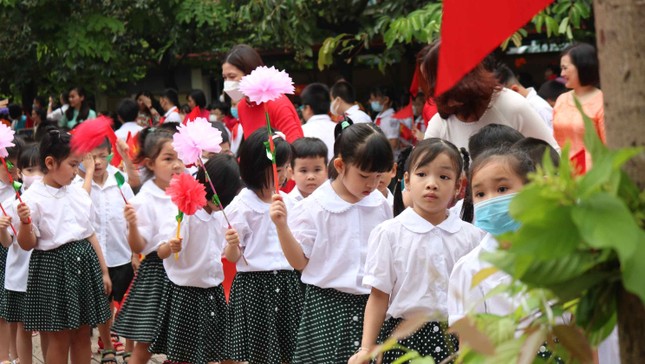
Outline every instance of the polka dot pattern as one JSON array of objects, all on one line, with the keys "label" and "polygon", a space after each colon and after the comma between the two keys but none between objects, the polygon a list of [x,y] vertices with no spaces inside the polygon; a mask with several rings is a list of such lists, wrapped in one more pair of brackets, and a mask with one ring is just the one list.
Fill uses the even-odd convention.
[{"label": "polka dot pattern", "polygon": [[24,300],[26,293],[22,292],[11,291],[7,290],[6,293],[6,305],[4,309],[4,315],[0,316],[9,322],[23,322],[24,320],[23,314],[24,306]]},{"label": "polka dot pattern", "polygon": [[24,302],[24,321],[25,329],[29,331],[58,331],[72,329],[85,325],[93,326],[106,322],[110,315],[109,304],[104,290],[101,271],[97,256],[91,244],[86,240],[67,243],[55,249],[47,251],[34,250],[30,258],[28,282]]},{"label": "polka dot pattern", "polygon": [[[435,362],[439,363],[458,350],[458,339],[453,335],[447,333],[448,325],[444,322],[436,322],[432,321],[427,323],[410,336],[404,339],[399,341],[400,344],[419,353],[424,356],[432,356]],[[391,318],[384,322],[378,340],[379,343],[384,342],[392,333],[395,329],[403,320]],[[382,364],[391,363],[397,360],[401,356],[405,353],[397,349],[384,352]]]},{"label": "polka dot pattern", "polygon": [[141,342],[151,343],[155,337],[157,324],[159,319],[161,301],[164,291],[169,283],[162,261],[158,256],[156,252],[152,252],[145,257],[140,266],[131,285],[130,290],[117,316],[112,330],[125,338]]},{"label": "polka dot pattern", "polygon": [[0,245],[0,318],[7,320],[8,312],[7,292],[4,287],[5,273],[6,265],[6,261],[8,253],[8,249]]},{"label": "polka dot pattern", "polygon": [[364,311],[369,295],[355,295],[341,292],[334,289],[324,289],[310,285],[306,289],[305,300],[302,319],[298,331],[296,351],[294,355],[293,364],[326,363],[345,363],[359,349],[362,335]]},{"label": "polka dot pattern", "polygon": [[302,286],[295,271],[279,271],[255,272],[238,272],[233,282],[228,311],[228,329],[226,341],[229,358],[238,361],[246,361],[250,363],[291,363],[302,309],[303,293]]},{"label": "polka dot pattern", "polygon": [[168,360],[175,362],[204,363],[225,360],[224,346],[225,340],[227,307],[222,286],[203,288],[178,286],[170,281],[162,298],[157,336],[150,346],[150,352],[167,355]]}]

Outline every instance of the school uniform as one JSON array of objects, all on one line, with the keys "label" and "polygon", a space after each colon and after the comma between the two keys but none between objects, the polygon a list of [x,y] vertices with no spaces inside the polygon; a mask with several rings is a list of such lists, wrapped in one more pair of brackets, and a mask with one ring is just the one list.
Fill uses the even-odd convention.
[{"label": "school uniform", "polygon": [[289,225],[294,236],[301,246],[305,255],[309,260],[302,272],[302,282],[308,285],[306,291],[302,318],[299,326],[296,351],[292,363],[332,363],[345,362],[359,349],[362,333],[364,311],[370,290],[362,285],[363,280],[368,238],[372,229],[380,223],[392,217],[392,211],[383,195],[377,189],[357,203],[352,204],[345,201],[338,196],[333,189],[330,181],[326,181],[307,198],[297,204],[289,214]]},{"label": "school uniform", "polygon": [[226,224],[221,211],[210,214],[201,209],[191,216],[185,215],[181,225],[182,247],[176,258],[172,257],[165,259],[163,263],[170,282],[161,300],[156,337],[149,348],[152,353],[162,353],[167,355],[167,359],[176,362],[203,363],[225,360],[225,333],[227,329],[226,320],[227,307],[222,284],[224,276],[221,258],[225,243]]},{"label": "school uniform", "polygon": [[[29,331],[57,331],[75,329],[85,325],[94,326],[106,322],[110,316],[109,304],[104,291],[101,268],[95,250],[87,239],[95,233],[90,221],[91,200],[86,191],[73,184],[56,189],[37,180],[22,196],[22,200],[30,207],[32,221],[30,227],[37,238],[37,243],[30,257],[23,315],[25,329]],[[12,206],[13,221],[20,222],[17,212],[18,200]]]},{"label": "school uniform", "polygon": [[149,343],[155,338],[157,323],[161,314],[160,310],[161,300],[169,281],[166,274],[162,260],[157,256],[157,249],[162,243],[175,235],[177,208],[166,193],[154,183],[154,178],[144,183],[139,193],[128,202],[135,208],[137,215],[137,225],[139,232],[145,243],[145,246],[141,253],[145,257],[141,263],[129,291],[116,318],[113,329],[119,335],[132,340]]},{"label": "school uniform", "polygon": [[321,139],[327,147],[328,152],[327,156],[327,160],[332,160],[334,156],[334,147],[335,141],[334,132],[336,125],[327,114],[312,115],[302,127],[303,133],[305,137],[311,137]]},{"label": "school uniform", "polygon": [[112,171],[109,167],[106,172],[108,175],[102,186],[92,180],[90,196],[92,200],[92,208],[91,219],[100,246],[106,262],[112,283],[112,292],[110,297],[117,301],[121,301],[133,277],[134,273],[131,262],[132,254],[127,238],[127,223],[123,213],[125,205],[124,197],[129,201],[135,196],[129,184],[124,183],[120,188]]},{"label": "school uniform", "polygon": [[[280,363],[291,362],[302,308],[303,292],[298,273],[290,266],[283,253],[274,224],[268,216],[270,204],[263,202],[253,191],[244,188],[226,209],[227,217],[240,236],[240,246],[243,256],[237,263],[237,272],[231,289],[228,313],[228,328],[226,340],[229,359],[254,363]],[[287,195],[281,192],[288,210],[292,208],[293,202]]]},{"label": "school uniform", "polygon": [[297,186],[295,186],[292,191],[288,193],[288,196],[296,202],[298,202],[304,199],[305,198],[300,191]]},{"label": "school uniform", "polygon": [[[10,260],[9,255],[10,251],[12,251],[13,244],[7,248],[1,245],[0,246],[0,318],[4,319],[10,322],[15,322],[16,310],[21,310],[21,307],[17,307],[16,303],[12,303],[11,300],[12,295],[5,286],[4,282],[8,277],[12,277],[14,273],[12,269],[8,268]],[[11,185],[0,182],[0,202],[2,202],[2,207],[9,213],[15,195],[15,191]],[[13,225],[16,227],[14,219]],[[11,274],[6,274],[6,272],[11,272]]]},{"label": "school uniform", "polygon": [[[426,356],[431,355],[436,362],[440,362],[457,350],[458,342],[455,337],[446,333],[448,312],[447,307],[448,282],[450,274],[456,262],[479,244],[485,232],[463,221],[455,214],[449,213],[445,221],[435,226],[416,213],[412,208],[408,208],[395,218],[382,223],[373,230],[369,242],[363,284],[367,287],[377,289],[389,295],[389,302],[385,321],[378,340],[381,344],[387,339],[402,320],[410,318],[416,314],[423,314],[432,319],[409,337],[399,342],[403,345]],[[383,363],[391,363],[405,353],[398,350],[392,350],[384,353]]]},{"label": "school uniform", "polygon": [[345,115],[353,121],[353,123],[370,123],[373,121],[372,120],[369,115],[362,111],[358,105],[354,105],[345,111]]}]

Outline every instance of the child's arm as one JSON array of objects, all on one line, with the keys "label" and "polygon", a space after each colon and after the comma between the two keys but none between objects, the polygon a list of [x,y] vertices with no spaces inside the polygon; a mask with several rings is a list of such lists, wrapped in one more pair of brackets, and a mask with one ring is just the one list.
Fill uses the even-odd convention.
[{"label": "child's arm", "polygon": [[130,158],[128,151],[130,150],[126,142],[122,139],[118,139],[116,145],[117,150],[122,158],[125,171],[128,176],[128,182],[131,187],[135,189],[141,185],[140,179],[138,171],[136,167]]},{"label": "child's arm", "polygon": [[1,216],[0,219],[0,243],[3,247],[7,248],[11,245],[13,240],[11,235],[10,235],[8,230],[12,220],[10,216]]},{"label": "child's arm", "polygon": [[225,237],[227,244],[224,250],[224,254],[227,260],[231,262],[236,263],[240,258],[242,256],[241,247],[239,246],[240,242],[239,235],[235,229],[228,229],[226,233]]},{"label": "child's arm", "polygon": [[365,310],[364,314],[363,333],[360,351],[352,356],[348,362],[349,364],[368,363],[370,358],[366,356],[375,346],[381,328],[384,322],[389,302],[389,295],[375,288],[372,288]]},{"label": "child's arm", "polygon": [[270,216],[276,227],[277,232],[284,255],[291,266],[295,269],[300,271],[304,269],[308,263],[309,259],[305,255],[301,246],[293,235],[287,223],[287,209],[281,195],[275,194],[273,196],[273,202],[270,208]]},{"label": "child's arm", "polygon": [[112,287],[112,283],[109,275],[108,268],[101,249],[97,238],[95,232],[89,237],[87,239],[91,244],[96,254],[101,268],[103,279],[105,294],[108,295],[111,293]]},{"label": "child's arm", "polygon": [[23,250],[29,251],[35,248],[37,244],[37,238],[34,232],[33,233],[30,217],[30,210],[28,206],[24,203],[20,203],[17,208],[17,212],[20,219],[20,222],[17,239],[19,244]]},{"label": "child's arm", "polygon": [[95,170],[95,165],[93,156],[89,152],[83,159],[83,165],[85,168],[85,174],[82,188],[86,190],[88,194],[91,194],[91,190],[94,170]]},{"label": "child's arm", "polygon": [[180,252],[182,248],[182,238],[173,238],[163,243],[157,248],[157,253],[160,259],[165,259],[172,255]]},{"label": "child's arm", "polygon": [[145,247],[145,243],[142,237],[139,232],[137,225],[137,219],[136,212],[133,206],[129,204],[126,204],[124,211],[125,218],[128,223],[128,241],[131,249],[133,253],[138,254],[142,252]]}]

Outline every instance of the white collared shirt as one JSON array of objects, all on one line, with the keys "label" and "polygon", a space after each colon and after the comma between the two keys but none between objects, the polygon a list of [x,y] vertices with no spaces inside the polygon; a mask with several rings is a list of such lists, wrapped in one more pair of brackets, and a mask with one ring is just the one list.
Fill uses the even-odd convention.
[{"label": "white collared shirt", "polygon": [[[119,191],[119,187],[115,178],[109,167],[107,170],[108,175],[102,187],[92,180],[90,196],[92,200],[92,209],[91,220],[108,267],[116,267],[130,262],[132,254],[127,238],[127,223],[124,216],[124,212],[125,203]],[[132,189],[126,182],[120,189],[127,200],[130,201],[134,196]]]},{"label": "white collared shirt", "polygon": [[540,116],[544,121],[551,131],[553,131],[553,109],[549,103],[545,100],[539,96],[533,87],[527,88],[528,92],[526,98],[533,108]]},{"label": "white collared shirt", "polygon": [[466,316],[468,312],[486,313],[503,316],[512,313],[518,305],[520,298],[513,299],[506,294],[498,294],[484,299],[489,292],[499,285],[511,283],[512,277],[500,270],[485,279],[476,286],[472,287],[473,276],[481,270],[493,266],[479,257],[483,251],[491,252],[496,250],[498,243],[492,235],[486,234],[479,245],[469,253],[460,259],[455,265],[449,280],[448,307],[449,325]]},{"label": "white collared shirt", "polygon": [[164,115],[164,123],[171,122],[181,123],[182,121],[181,116],[179,115],[177,106],[174,106],[168,110]]},{"label": "white collared shirt", "polygon": [[164,191],[155,184],[154,178],[145,182],[136,196],[128,202],[135,208],[137,216],[137,225],[139,232],[145,243],[145,246],[141,254],[146,255],[156,250],[160,244],[175,236],[176,225],[177,223],[175,218],[178,212],[177,206],[172,202],[170,196],[166,195]]},{"label": "white collared shirt", "polygon": [[387,138],[388,139],[399,139],[400,133],[400,120],[393,118],[394,113],[395,113],[394,109],[390,108],[383,111],[376,116],[375,123],[377,123]]},{"label": "white collared shirt", "polygon": [[362,285],[369,234],[375,226],[392,217],[392,210],[380,191],[376,190],[358,202],[352,204],[341,199],[332,188],[330,181],[326,181],[307,198],[298,203],[293,210],[289,210],[289,225],[294,237],[302,246],[304,254],[309,260],[302,273],[301,282],[324,288],[331,288],[351,294],[369,294],[370,290]]},{"label": "white collared shirt", "polygon": [[115,134],[119,139],[126,140],[129,132],[132,137],[133,137],[141,130],[144,128],[142,127],[134,121],[129,121],[131,122],[126,122],[122,124],[120,128],[115,131]]},{"label": "white collared shirt", "polygon": [[[22,195],[22,199],[30,209],[33,231],[37,238],[36,250],[51,250],[59,247],[67,243],[89,238],[94,232],[91,222],[91,208],[92,202],[88,194],[83,188],[76,184],[67,185],[57,189],[45,184],[41,180],[33,183],[29,189]],[[15,200],[12,206],[12,221],[20,222],[16,209],[19,201]]]},{"label": "white collared shirt", "polygon": [[201,208],[193,215],[185,215],[181,224],[182,250],[178,253],[177,258],[171,257],[164,259],[164,265],[168,278],[174,283],[180,286],[187,286],[203,288],[217,287],[224,279],[223,267],[221,259],[225,243],[226,224],[224,220],[222,212],[218,211],[209,214]]},{"label": "white collared shirt", "polygon": [[[9,203],[9,199],[14,196],[15,196],[16,193],[14,189],[10,184],[6,184],[2,182],[0,182],[0,201],[4,201],[3,202],[7,201],[6,203]],[[3,204],[3,206],[6,210],[9,205],[7,205]]]},{"label": "white collared shirt", "polygon": [[288,193],[288,196],[292,198],[295,202],[298,202],[304,199],[305,198],[301,193],[297,186],[295,186],[292,191]]},{"label": "white collared shirt", "polygon": [[368,287],[377,289],[389,295],[387,317],[406,318],[413,314],[423,313],[438,321],[445,321],[447,317],[447,298],[449,277],[455,263],[479,244],[485,232],[464,221],[454,214],[449,214],[446,220],[435,226],[416,213],[412,208],[408,208],[395,218],[382,223],[373,230],[370,236],[363,284]]},{"label": "white collared shirt", "polygon": [[394,195],[392,193],[389,189],[386,189],[387,194],[386,199],[391,209],[392,208],[393,208],[394,199]]},{"label": "white collared shirt", "polygon": [[302,127],[304,137],[312,137],[320,139],[324,142],[328,149],[328,161],[333,158],[334,146],[335,141],[334,132],[336,125],[327,114],[323,114],[319,115],[313,115]]},{"label": "white collared shirt", "polygon": [[[237,263],[237,271],[246,272],[280,270],[293,270],[284,255],[278,238],[276,228],[269,216],[270,204],[262,201],[252,190],[244,188],[225,209],[227,215],[231,224],[238,234],[240,239],[240,244],[244,257],[239,259]],[[288,211],[292,209],[294,202],[287,194],[281,192]]]},{"label": "white collared shirt", "polygon": [[[26,292],[28,276],[29,262],[32,250],[26,251],[20,247],[15,236],[12,236],[12,244],[9,246],[6,260],[5,277],[3,284],[5,289],[17,292]],[[13,195],[2,202],[2,206],[9,212],[15,201],[15,195]],[[13,220],[12,223],[17,230],[19,226],[14,222],[17,220]],[[8,229],[12,233],[11,228]]]},{"label": "white collared shirt", "polygon": [[345,111],[345,115],[350,119],[351,119],[353,123],[370,123],[373,121],[372,120],[368,114],[361,110],[360,109],[358,105],[354,105]]}]

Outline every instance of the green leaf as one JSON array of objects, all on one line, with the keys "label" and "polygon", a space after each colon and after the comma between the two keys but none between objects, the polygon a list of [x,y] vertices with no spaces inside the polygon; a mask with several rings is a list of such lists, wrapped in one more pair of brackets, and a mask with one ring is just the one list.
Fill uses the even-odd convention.
[{"label": "green leaf", "polygon": [[400,364],[407,363],[408,361],[412,359],[416,359],[420,357],[420,354],[416,351],[413,350],[406,353],[392,362],[392,364]]},{"label": "green leaf", "polygon": [[565,33],[569,23],[569,17],[564,17],[566,18],[563,18],[559,26],[558,31],[560,34],[564,34]]},{"label": "green leaf", "polygon": [[178,214],[176,216],[176,220],[178,223],[182,221],[183,220],[184,214],[182,211],[178,210]]}]

